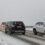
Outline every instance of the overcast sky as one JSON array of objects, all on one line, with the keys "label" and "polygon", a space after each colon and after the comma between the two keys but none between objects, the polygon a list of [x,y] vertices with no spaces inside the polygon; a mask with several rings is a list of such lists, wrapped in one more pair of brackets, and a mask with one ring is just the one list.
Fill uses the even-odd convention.
[{"label": "overcast sky", "polygon": [[26,26],[27,25],[34,25],[36,22],[41,21],[45,21],[45,0],[0,0],[0,22],[5,21],[16,20],[20,20],[24,22]]}]

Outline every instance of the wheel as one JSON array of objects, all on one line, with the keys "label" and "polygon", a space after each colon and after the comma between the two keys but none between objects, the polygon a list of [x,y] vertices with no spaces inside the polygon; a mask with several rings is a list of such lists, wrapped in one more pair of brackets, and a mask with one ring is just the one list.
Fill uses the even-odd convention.
[{"label": "wheel", "polygon": [[10,31],[9,29],[8,34],[12,34],[11,29]]},{"label": "wheel", "polygon": [[11,30],[8,29],[10,28],[6,28],[5,31],[6,34],[11,34]]},{"label": "wheel", "polygon": [[5,29],[5,33],[7,34],[8,33],[8,29],[6,27]]},{"label": "wheel", "polygon": [[25,33],[21,33],[24,35],[25,35]]},{"label": "wheel", "polygon": [[34,35],[37,35],[37,32],[35,28],[33,30]]},{"label": "wheel", "polygon": [[11,32],[11,34],[14,34],[14,32]]},{"label": "wheel", "polygon": [[21,34],[25,35],[25,31]]}]

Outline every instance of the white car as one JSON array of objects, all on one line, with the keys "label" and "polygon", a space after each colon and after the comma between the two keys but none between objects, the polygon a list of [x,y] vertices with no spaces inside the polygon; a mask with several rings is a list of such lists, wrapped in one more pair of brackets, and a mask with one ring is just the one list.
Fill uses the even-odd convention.
[{"label": "white car", "polygon": [[33,32],[36,36],[37,34],[38,33],[45,34],[45,22],[37,22],[33,27]]}]

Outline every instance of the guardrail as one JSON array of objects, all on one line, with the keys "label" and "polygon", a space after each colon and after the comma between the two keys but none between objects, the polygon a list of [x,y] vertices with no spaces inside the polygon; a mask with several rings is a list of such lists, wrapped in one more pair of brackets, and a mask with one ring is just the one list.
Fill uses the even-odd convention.
[{"label": "guardrail", "polygon": [[24,26],[27,28],[33,28],[33,26]]}]

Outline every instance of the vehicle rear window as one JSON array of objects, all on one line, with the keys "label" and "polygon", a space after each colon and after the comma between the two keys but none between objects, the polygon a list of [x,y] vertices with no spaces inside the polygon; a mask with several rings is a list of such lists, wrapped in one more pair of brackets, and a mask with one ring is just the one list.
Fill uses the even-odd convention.
[{"label": "vehicle rear window", "polygon": [[23,22],[16,22],[16,25],[24,25]]}]

